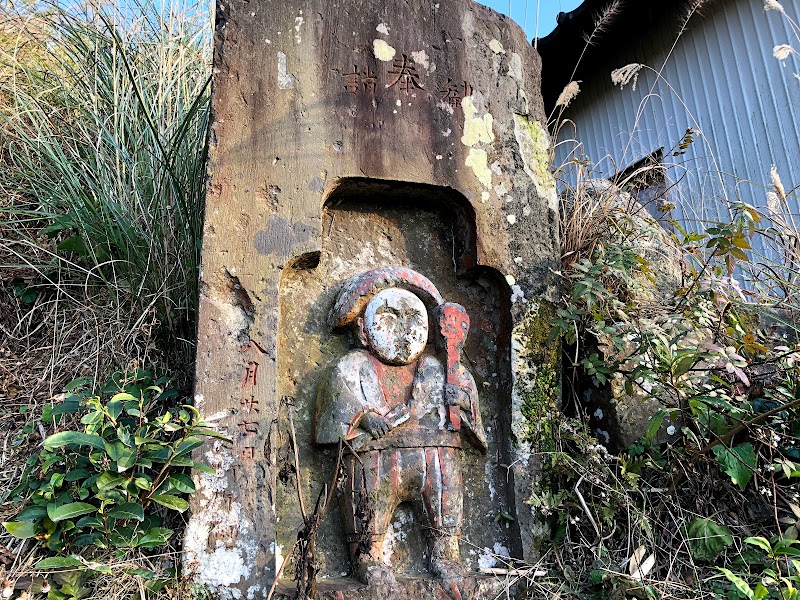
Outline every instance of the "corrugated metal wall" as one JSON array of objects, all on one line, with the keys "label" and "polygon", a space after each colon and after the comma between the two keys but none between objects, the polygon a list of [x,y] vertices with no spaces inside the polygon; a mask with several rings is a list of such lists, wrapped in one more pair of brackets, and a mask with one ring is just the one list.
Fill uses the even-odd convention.
[{"label": "corrugated metal wall", "polygon": [[[577,133],[565,127],[560,131],[555,165],[567,163],[575,144],[564,140],[577,139],[583,144],[582,149],[597,166],[593,176],[608,176],[662,147],[669,150],[678,144],[688,127],[702,132],[684,155],[665,159],[671,164],[670,179],[679,182],[673,195],[679,202],[676,217],[724,218],[728,213],[728,200],[740,200],[765,208],[767,191],[771,189],[770,168],[774,163],[787,189],[800,184],[800,80],[793,75],[800,72],[800,59],[792,55],[784,64],[772,56],[775,45],[789,43],[800,52],[800,44],[783,14],[764,10],[762,0],[730,0],[717,2],[705,16],[691,19],[689,28],[679,39],[674,25],[651,32],[642,42],[612,57],[593,79],[581,82],[582,91],[564,115],[577,124]],[[651,70],[641,70],[635,92],[630,84],[623,89],[612,85],[610,71],[630,63],[643,63],[662,73],[660,78]],[[782,1],[788,15],[800,19],[800,1]],[[566,169],[564,180],[574,184],[576,173],[574,166]]]}]

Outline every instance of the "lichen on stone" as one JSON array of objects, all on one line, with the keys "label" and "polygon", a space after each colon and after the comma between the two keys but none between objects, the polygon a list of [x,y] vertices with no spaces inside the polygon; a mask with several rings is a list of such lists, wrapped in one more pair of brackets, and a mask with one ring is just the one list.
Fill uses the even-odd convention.
[{"label": "lichen on stone", "polygon": [[558,199],[556,191],[555,181],[550,171],[550,138],[543,126],[536,120],[524,115],[514,114],[515,136],[523,162],[525,171],[533,182],[540,197],[547,199],[552,210],[558,210]]}]

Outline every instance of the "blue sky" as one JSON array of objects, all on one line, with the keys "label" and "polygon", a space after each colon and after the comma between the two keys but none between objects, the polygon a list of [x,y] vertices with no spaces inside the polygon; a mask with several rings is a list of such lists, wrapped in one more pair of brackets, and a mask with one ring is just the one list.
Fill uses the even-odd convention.
[{"label": "blue sky", "polygon": [[581,4],[583,0],[476,0],[479,2],[507,15],[524,28],[529,39],[536,37],[537,9],[538,3],[538,37],[544,37],[556,27],[556,17],[559,12],[569,12]]}]

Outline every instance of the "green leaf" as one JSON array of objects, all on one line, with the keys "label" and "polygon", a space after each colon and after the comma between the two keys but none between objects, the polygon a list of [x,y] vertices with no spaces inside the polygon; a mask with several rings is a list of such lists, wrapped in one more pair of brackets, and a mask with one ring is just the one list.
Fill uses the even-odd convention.
[{"label": "green leaf", "polygon": [[103,522],[97,517],[93,515],[88,515],[83,517],[76,522],[76,527],[80,528],[83,527],[89,527],[97,529],[103,528]]},{"label": "green leaf", "polygon": [[144,516],[143,507],[137,503],[129,502],[113,507],[107,514],[111,517],[123,520],[134,519],[140,522],[144,520]]},{"label": "green leaf", "polygon": [[149,530],[139,539],[136,545],[140,547],[151,548],[163,545],[169,540],[173,533],[171,529],[157,527]]},{"label": "green leaf", "polygon": [[116,422],[116,421],[122,412],[123,408],[123,403],[119,400],[112,399],[107,405],[107,409],[112,419]]},{"label": "green leaf", "polygon": [[140,489],[147,490],[151,489],[152,483],[148,478],[144,477],[137,477],[134,481],[135,486]]},{"label": "green leaf", "polygon": [[755,467],[756,460],[753,446],[749,443],[745,443],[730,449],[722,445],[717,445],[712,449],[723,471],[731,477],[731,480],[743,490],[744,490],[751,478]]},{"label": "green leaf", "polygon": [[167,481],[177,490],[184,493],[193,493],[195,490],[195,486],[191,478],[184,474],[178,474],[169,477]]},{"label": "green leaf", "polygon": [[767,597],[768,593],[768,589],[761,583],[759,582],[756,587],[754,591],[754,600],[762,600]]},{"label": "green leaf", "polygon": [[36,569],[57,569],[77,567],[84,567],[83,563],[75,556],[68,556],[52,557],[41,560],[33,567]]},{"label": "green leaf", "polygon": [[714,561],[725,548],[733,543],[732,532],[726,527],[718,524],[711,519],[697,518],[692,521],[687,528],[689,548],[693,557],[697,560],[710,562]]},{"label": "green leaf", "polygon": [[674,365],[673,370],[675,377],[679,377],[683,375],[689,371],[694,365],[698,358],[694,355],[689,355],[682,358]]},{"label": "green leaf", "polygon": [[764,550],[765,552],[770,553],[772,552],[772,548],[769,542],[766,538],[760,537],[749,537],[744,540],[745,543],[756,546]]},{"label": "green leaf", "polygon": [[661,427],[664,420],[668,414],[666,410],[661,409],[652,416],[649,422],[647,431],[644,437],[648,442],[652,443],[655,439]]},{"label": "green leaf", "polygon": [[46,508],[43,506],[37,506],[33,505],[21,511],[16,517],[16,521],[35,521],[47,515]]},{"label": "green leaf", "polygon": [[136,452],[132,449],[126,448],[117,461],[117,468],[120,473],[136,465],[137,460],[137,456]]},{"label": "green leaf", "polygon": [[90,476],[89,472],[85,469],[78,468],[80,469],[73,469],[67,472],[65,476],[65,481],[72,482],[87,478]]},{"label": "green leaf", "polygon": [[47,449],[57,448],[72,444],[83,446],[87,445],[102,450],[105,448],[103,439],[97,435],[73,431],[64,431],[52,435],[45,439],[44,446]]},{"label": "green leaf", "polygon": [[228,441],[231,439],[224,434],[212,429],[204,427],[194,428],[193,433],[196,435],[200,435],[219,439]]},{"label": "green leaf", "polygon": [[35,536],[38,528],[38,524],[33,522],[3,522],[3,527],[13,536],[20,539],[27,539]]},{"label": "green leaf", "polygon": [[106,471],[99,476],[96,482],[97,487],[101,491],[106,491],[123,484],[127,481],[127,477],[108,471]]},{"label": "green leaf", "polygon": [[176,496],[165,494],[158,495],[153,495],[150,499],[168,508],[181,512],[185,511],[189,505],[187,501]]},{"label": "green leaf", "polygon": [[202,445],[204,442],[203,440],[195,436],[190,436],[183,441],[179,444],[176,450],[176,455],[181,455],[185,454]]},{"label": "green leaf", "polygon": [[48,504],[47,509],[48,517],[54,522],[58,522],[64,520],[71,519],[88,513],[97,511],[97,507],[87,503],[81,502],[75,502],[58,506],[54,503]]},{"label": "green leaf", "polygon": [[56,248],[60,252],[73,252],[84,257],[89,255],[89,251],[84,240],[78,233],[72,236],[59,243]]},{"label": "green leaf", "polygon": [[734,585],[740,593],[750,600],[754,600],[754,592],[747,582],[740,577],[729,570],[729,569],[718,567],[718,570],[722,572],[730,582],[734,584]]},{"label": "green leaf", "polygon": [[200,472],[212,475],[217,475],[217,469],[208,465],[201,463],[197,462],[193,462],[190,466],[194,469]]}]

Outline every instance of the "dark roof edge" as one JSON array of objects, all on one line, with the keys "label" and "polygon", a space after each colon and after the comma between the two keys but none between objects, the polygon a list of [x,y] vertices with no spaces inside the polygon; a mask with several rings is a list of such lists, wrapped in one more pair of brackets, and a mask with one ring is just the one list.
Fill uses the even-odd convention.
[{"label": "dark roof edge", "polygon": [[595,8],[599,8],[605,0],[586,0],[570,12],[559,12],[556,18],[557,23],[556,28],[547,35],[541,38],[536,38],[535,44],[539,47],[553,43],[561,36],[568,32],[564,31],[582,20],[585,14]]}]

